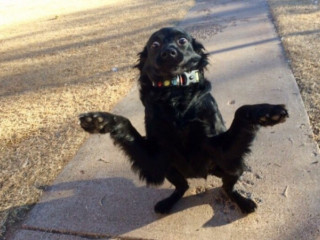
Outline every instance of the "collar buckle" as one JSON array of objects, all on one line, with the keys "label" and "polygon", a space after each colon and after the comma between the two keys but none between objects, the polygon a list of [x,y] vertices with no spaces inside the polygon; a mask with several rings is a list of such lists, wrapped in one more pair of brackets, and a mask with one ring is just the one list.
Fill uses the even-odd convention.
[{"label": "collar buckle", "polygon": [[184,80],[183,82],[184,84],[182,85],[186,86],[192,83],[196,83],[199,82],[199,75],[198,70],[194,70],[190,72],[185,72],[181,75]]}]

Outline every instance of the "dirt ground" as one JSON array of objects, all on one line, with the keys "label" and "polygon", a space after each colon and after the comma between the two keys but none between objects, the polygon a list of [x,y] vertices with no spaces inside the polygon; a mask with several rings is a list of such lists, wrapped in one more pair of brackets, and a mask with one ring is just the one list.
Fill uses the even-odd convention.
[{"label": "dirt ground", "polygon": [[[94,0],[90,1],[78,0],[63,1],[59,0],[0,0],[0,152],[0,239],[3,238],[6,228],[23,217],[28,210],[39,198],[45,186],[51,183],[63,168],[73,157],[87,136],[78,126],[76,116],[82,112],[96,110],[110,110],[119,99],[130,90],[135,81],[138,72],[131,67],[136,63],[137,54],[142,48],[149,35],[158,28],[176,24],[193,4],[193,0],[167,0],[163,1],[141,0]],[[269,0],[274,19],[286,50],[287,55],[300,88],[314,131],[316,140],[320,143],[320,88],[319,84],[320,68],[320,7],[317,0]]]}]

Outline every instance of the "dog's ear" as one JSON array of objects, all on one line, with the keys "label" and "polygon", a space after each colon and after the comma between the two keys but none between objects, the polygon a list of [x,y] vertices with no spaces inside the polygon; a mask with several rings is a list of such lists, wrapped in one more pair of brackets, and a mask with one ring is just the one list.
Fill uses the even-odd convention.
[{"label": "dog's ear", "polygon": [[195,52],[201,56],[201,60],[199,62],[198,67],[199,69],[203,69],[209,64],[208,59],[209,54],[205,52],[205,49],[202,43],[198,42],[195,38],[192,38],[192,45]]},{"label": "dog's ear", "polygon": [[200,55],[202,54],[200,53],[204,53],[205,48],[204,48],[203,44],[199,42],[194,38],[192,38],[192,44],[194,51]]},{"label": "dog's ear", "polygon": [[148,53],[147,46],[145,46],[143,50],[143,51],[138,54],[139,57],[138,62],[134,67],[138,68],[140,71],[141,72],[144,66],[147,59]]}]

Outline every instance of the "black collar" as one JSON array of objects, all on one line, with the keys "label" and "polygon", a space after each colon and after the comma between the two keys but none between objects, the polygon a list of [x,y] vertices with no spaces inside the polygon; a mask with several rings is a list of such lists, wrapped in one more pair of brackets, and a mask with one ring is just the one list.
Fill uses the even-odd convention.
[{"label": "black collar", "polygon": [[175,76],[175,77],[171,79],[167,79],[159,81],[153,81],[153,87],[161,87],[180,86],[187,86],[193,83],[195,83],[199,82],[200,79],[198,70],[194,70],[190,72],[184,72],[183,74]]}]

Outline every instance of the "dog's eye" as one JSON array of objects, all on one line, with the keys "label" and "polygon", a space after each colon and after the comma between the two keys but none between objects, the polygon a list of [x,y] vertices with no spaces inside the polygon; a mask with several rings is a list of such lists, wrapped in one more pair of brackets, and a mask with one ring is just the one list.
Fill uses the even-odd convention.
[{"label": "dog's eye", "polygon": [[154,41],[151,45],[152,48],[156,48],[160,47],[160,43],[158,41]]},{"label": "dog's eye", "polygon": [[188,41],[186,38],[181,38],[178,40],[178,44],[181,46],[185,45]]}]

